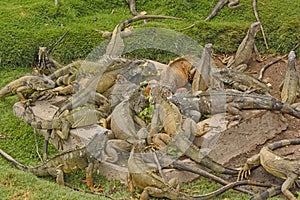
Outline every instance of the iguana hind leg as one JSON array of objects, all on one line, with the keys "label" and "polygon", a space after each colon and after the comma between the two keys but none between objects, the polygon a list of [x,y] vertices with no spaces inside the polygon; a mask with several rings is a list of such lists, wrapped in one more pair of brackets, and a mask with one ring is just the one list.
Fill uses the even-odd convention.
[{"label": "iguana hind leg", "polygon": [[102,187],[96,188],[94,186],[92,175],[94,168],[94,164],[93,162],[89,162],[89,164],[87,168],[86,169],[86,183],[88,187],[89,187],[91,191],[98,192],[104,191],[103,190],[103,188]]},{"label": "iguana hind leg", "polygon": [[291,174],[285,181],[282,185],[281,190],[284,195],[290,200],[297,200],[297,199],[292,193],[292,192],[288,189],[292,187],[296,180],[297,180],[298,176],[297,174]]}]

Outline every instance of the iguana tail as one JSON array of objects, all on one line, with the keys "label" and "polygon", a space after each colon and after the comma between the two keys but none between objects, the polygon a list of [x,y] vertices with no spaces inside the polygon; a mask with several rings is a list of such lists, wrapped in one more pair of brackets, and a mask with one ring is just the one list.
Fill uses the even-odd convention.
[{"label": "iguana tail", "polygon": [[300,111],[297,110],[290,105],[288,104],[283,103],[283,106],[281,110],[280,110],[281,112],[286,113],[300,119]]},{"label": "iguana tail", "polygon": [[27,171],[28,167],[18,162],[13,158],[1,149],[0,150],[0,154],[9,161],[13,163],[18,169],[25,171]]},{"label": "iguana tail", "polygon": [[238,170],[230,168],[224,166],[219,163],[215,162],[214,160],[209,157],[206,156],[202,158],[198,163],[216,172],[224,174],[232,175],[236,175],[238,174]]},{"label": "iguana tail", "polygon": [[253,185],[263,187],[267,187],[271,185],[267,184],[266,184],[255,182],[249,180],[245,180],[243,181],[239,181],[230,183],[225,186],[222,187],[213,192],[198,196],[195,197],[196,200],[201,200],[210,199],[217,196],[218,195],[223,193],[230,189],[231,189],[237,186],[244,185]]},{"label": "iguana tail", "polygon": [[221,10],[223,8],[226,3],[228,3],[228,1],[226,0],[220,0],[216,5],[210,14],[205,20],[206,22],[211,20],[214,16],[216,16],[220,9]]},{"label": "iguana tail", "polygon": [[[182,170],[188,171],[199,175],[201,176],[212,180],[223,185],[226,185],[230,183],[228,182],[223,179],[208,172],[200,168],[193,166],[192,166],[187,163],[177,160],[172,163],[173,167],[177,169]],[[253,193],[249,191],[242,188],[233,188],[236,190],[242,192],[246,194],[253,195]]]},{"label": "iguana tail", "polygon": [[269,198],[280,194],[281,192],[281,185],[278,185],[278,186],[270,188],[259,193],[253,196],[252,196],[250,200],[264,200]]},{"label": "iguana tail", "polygon": [[271,150],[273,150],[289,145],[296,145],[300,144],[300,138],[297,138],[293,139],[286,139],[278,141],[275,142],[267,145],[267,148]]}]

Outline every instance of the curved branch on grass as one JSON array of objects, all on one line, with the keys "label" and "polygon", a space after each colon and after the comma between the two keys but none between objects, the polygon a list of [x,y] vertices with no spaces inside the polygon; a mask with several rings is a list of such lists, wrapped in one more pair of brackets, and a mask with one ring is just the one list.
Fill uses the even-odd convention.
[{"label": "curved branch on grass", "polygon": [[253,8],[255,17],[258,23],[259,22],[260,22],[260,26],[262,34],[266,48],[269,49],[266,38],[264,30],[260,20],[258,14],[256,7],[256,0],[253,0]]}]

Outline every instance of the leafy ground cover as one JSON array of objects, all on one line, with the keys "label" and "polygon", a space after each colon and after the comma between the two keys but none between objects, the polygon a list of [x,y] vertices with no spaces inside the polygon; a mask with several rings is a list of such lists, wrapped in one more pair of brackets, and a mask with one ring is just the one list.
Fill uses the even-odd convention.
[{"label": "leafy ground cover", "polygon": [[[105,40],[100,35],[96,30],[107,30],[112,31],[116,24],[122,20],[132,16],[124,0],[107,1],[101,0],[59,0],[59,6],[55,7],[53,1],[39,0],[1,0],[0,7],[0,25],[1,29],[0,36],[0,88],[12,80],[30,71],[37,58],[37,50],[39,46],[49,46],[67,30],[70,31],[66,38],[53,51],[53,57],[64,64],[79,58],[85,58],[90,51]],[[215,53],[231,53],[235,51],[249,26],[255,19],[253,14],[251,1],[241,1],[242,6],[232,11],[225,6],[211,22],[204,22],[205,18],[213,8],[218,0],[208,1],[172,0],[154,1],[136,0],[138,11],[146,11],[150,14],[162,14],[185,18],[183,21],[161,20],[152,21],[146,24],[142,22],[135,23],[134,26],[141,27],[149,27],[153,26],[171,29],[182,33],[194,39],[201,45],[213,42]],[[264,53],[280,54],[288,52],[300,39],[300,16],[298,0],[281,1],[277,0],[269,1],[258,1],[258,11],[265,30],[270,49],[265,48],[261,34],[257,35],[257,45],[259,50]],[[16,169],[0,156],[0,199],[7,199],[96,199],[107,199],[104,197],[78,192],[56,185],[53,178],[37,178],[33,175],[22,172]],[[18,99],[14,96],[1,101],[0,106],[1,115],[0,124],[0,147],[24,164],[37,165],[39,161],[35,148],[35,142],[32,129],[13,115],[12,106]],[[97,184],[104,186],[105,194],[118,199],[127,199],[131,197],[126,188],[117,181],[107,181],[102,177],[96,176]],[[183,191],[189,192],[196,191],[206,192],[214,190],[220,186],[203,179],[201,179],[195,183],[183,186]],[[67,183],[82,189],[87,189],[82,181],[85,173],[80,172],[66,176]],[[234,192],[228,192],[215,199],[248,199],[249,196]],[[138,56],[146,55],[150,58],[164,61],[168,61],[164,55],[154,55],[148,52],[136,52]],[[196,24],[193,29],[181,30],[192,24]],[[42,147],[42,137],[38,137],[39,146]],[[57,151],[50,146],[50,155]],[[296,54],[300,54],[298,49]]]}]

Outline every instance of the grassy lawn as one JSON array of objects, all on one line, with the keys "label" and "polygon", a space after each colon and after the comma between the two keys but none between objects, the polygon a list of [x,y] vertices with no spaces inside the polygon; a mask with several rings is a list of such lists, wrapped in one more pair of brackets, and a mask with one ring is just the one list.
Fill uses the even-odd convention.
[{"label": "grassy lawn", "polygon": [[[104,41],[100,33],[95,30],[105,30],[112,31],[121,20],[132,17],[125,0],[106,1],[102,0],[59,0],[59,7],[54,7],[54,1],[38,0],[1,0],[0,7],[0,88],[12,80],[30,71],[37,58],[37,51],[39,46],[51,46],[65,31],[69,30],[69,34],[55,49],[52,54],[55,59],[66,64],[79,58],[84,58],[96,47]],[[157,27],[170,29],[186,35],[195,40],[201,45],[208,43],[213,43],[214,51],[218,53],[231,53],[235,51],[249,26],[255,19],[252,8],[252,1],[241,0],[241,6],[233,11],[225,6],[211,22],[203,22],[218,0],[206,1],[174,0],[156,1],[136,0],[138,12],[146,10],[148,14],[167,15],[186,18],[182,21],[166,20],[153,20],[144,25],[143,21],[132,24],[137,27]],[[266,0],[257,2],[259,15],[265,30],[268,43],[270,48],[266,49],[260,32],[257,36],[257,46],[261,53],[282,54],[287,53],[300,39],[300,9],[298,0],[275,0],[271,1]],[[68,188],[58,186],[53,178],[38,178],[30,174],[18,170],[0,156],[0,199],[107,199],[104,197],[73,191]],[[17,100],[16,96],[6,98],[0,102],[1,117],[0,122],[0,147],[24,164],[35,165],[40,162],[35,149],[35,142],[32,128],[19,120],[13,115],[12,106]],[[116,181],[107,181],[102,177],[97,176],[96,180],[98,185],[103,185],[105,194],[117,199],[127,199],[131,196],[127,191],[127,187]],[[201,179],[195,183],[183,186],[183,191],[192,193],[197,192],[203,193],[214,190],[220,186],[204,179]],[[66,182],[73,186],[86,190],[88,189],[82,181],[85,177],[83,172],[66,175]],[[131,56],[151,58],[166,62],[170,59],[164,53],[158,54],[146,50],[141,52],[134,52]],[[214,199],[249,199],[249,196],[230,191]],[[42,149],[43,139],[40,135],[38,139],[40,150]],[[181,30],[191,25],[195,24],[194,28],[186,30]],[[50,146],[50,154],[54,154],[56,150]],[[295,52],[300,56],[300,49]]]}]

